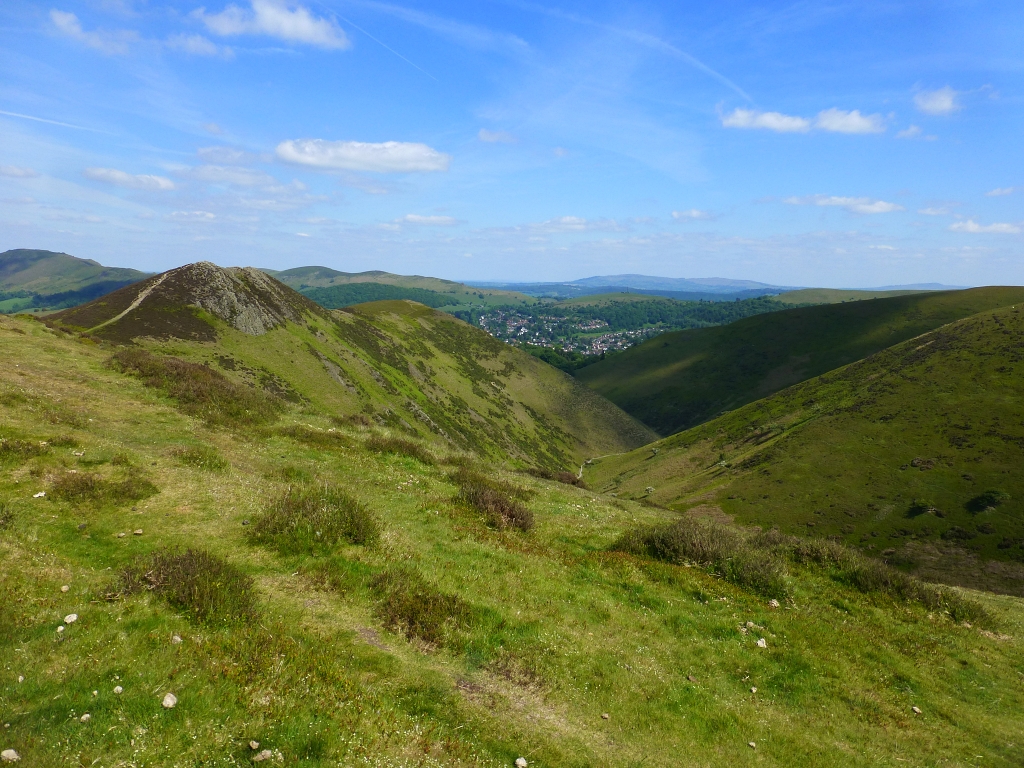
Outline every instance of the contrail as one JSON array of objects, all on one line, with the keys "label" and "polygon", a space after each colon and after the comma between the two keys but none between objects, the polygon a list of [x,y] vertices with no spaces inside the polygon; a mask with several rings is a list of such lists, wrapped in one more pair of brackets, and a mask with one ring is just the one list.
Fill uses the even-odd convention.
[{"label": "contrail", "polygon": [[23,114],[0,110],[0,115],[4,115],[24,119],[81,130],[98,133],[108,133],[104,131],[53,120]]},{"label": "contrail", "polygon": [[440,82],[437,78],[410,60],[387,45],[345,17],[339,14],[338,17],[395,55],[435,81]]}]

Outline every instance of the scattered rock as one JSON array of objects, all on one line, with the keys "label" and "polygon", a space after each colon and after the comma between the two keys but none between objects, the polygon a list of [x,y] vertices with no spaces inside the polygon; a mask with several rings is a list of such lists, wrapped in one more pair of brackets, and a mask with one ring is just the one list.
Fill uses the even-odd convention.
[{"label": "scattered rock", "polygon": [[748,746],[753,749],[756,749],[756,743],[752,741],[750,742],[748,742]]},{"label": "scattered rock", "polygon": [[609,720],[610,719],[610,715],[607,713],[602,713],[601,716],[601,718],[605,720]]},{"label": "scattered rock", "polygon": [[72,613],[65,616],[64,620],[65,624],[72,624],[78,620],[78,614]]},{"label": "scattered rock", "polygon": [[45,497],[46,494],[45,491],[40,491],[42,492],[38,492],[33,495],[33,498],[40,498]]},{"label": "scattered rock", "polygon": [[515,760],[514,765],[518,768],[525,768],[528,764],[527,760],[523,757],[519,757]]},{"label": "scattered rock", "polygon": [[756,626],[755,625],[753,621],[747,621],[746,623],[746,627],[748,628],[752,628]]},{"label": "scattered rock", "polygon": [[248,526],[250,524],[248,519],[242,521],[242,525],[244,526]]},{"label": "scattered rock", "polygon": [[181,637],[177,635],[173,635],[171,639],[172,644],[180,644],[182,643],[182,639]]},{"label": "scattered rock", "polygon": [[911,708],[912,712],[919,715],[922,714],[922,710],[918,707],[916,706],[912,706]]},{"label": "scattered rock", "polygon": [[82,523],[78,525],[78,530],[84,530],[87,526],[87,524],[86,523]]},{"label": "scattered rock", "polygon": [[127,535],[123,532],[121,532],[117,534],[117,538],[123,538]]},{"label": "scattered rock", "polygon": [[776,599],[771,599],[768,603],[769,607],[774,608],[779,608],[780,604],[778,600]]},{"label": "scattered rock", "polygon": [[123,687],[119,685],[118,685],[113,688],[113,693],[118,695],[122,693],[123,691]]},{"label": "scattered rock", "polygon": [[0,754],[0,761],[7,762],[15,762],[20,761],[21,757],[14,749],[4,749]]},{"label": "scattered rock", "polygon": [[98,690],[94,690],[92,693],[93,696],[96,697],[98,696]]},{"label": "scattered rock", "polygon": [[756,644],[758,648],[767,648],[767,644],[765,638],[759,638]]},{"label": "scattered rock", "polygon": [[697,678],[696,677],[692,675],[687,675],[687,680],[692,683],[696,683],[697,682]]},{"label": "scattered rock", "polygon": [[56,630],[59,634],[64,632],[65,630],[65,626],[61,625],[59,625]]},{"label": "scattered rock", "polygon": [[751,687],[750,691],[752,694],[756,694],[758,689],[757,688],[756,686],[752,687]]},{"label": "scattered rock", "polygon": [[260,743],[260,742],[253,740],[249,742],[249,744],[250,748],[254,751],[259,749]]},{"label": "scattered rock", "polygon": [[265,749],[252,757],[254,762],[261,762],[272,758],[273,754],[271,750]]},{"label": "scattered rock", "polygon": [[89,722],[91,719],[91,715],[88,713],[84,713],[80,718],[80,722],[85,723]]},{"label": "scattered rock", "polygon": [[69,585],[64,585],[60,587],[60,591],[63,593],[68,593],[70,588]]},{"label": "scattered rock", "polygon": [[143,535],[143,529],[138,529],[134,530],[133,535],[134,535],[138,536]]},{"label": "scattered rock", "polygon": [[170,709],[175,707],[178,701],[177,697],[173,693],[169,692],[164,696],[162,702],[162,706],[166,709]]},{"label": "scattered rock", "polygon": [[24,682],[24,676],[19,676],[18,678],[18,682],[19,684]]}]

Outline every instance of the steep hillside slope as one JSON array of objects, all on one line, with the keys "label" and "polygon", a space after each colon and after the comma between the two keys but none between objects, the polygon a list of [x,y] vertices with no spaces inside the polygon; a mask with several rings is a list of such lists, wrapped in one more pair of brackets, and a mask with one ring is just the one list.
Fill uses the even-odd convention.
[{"label": "steep hillside slope", "polygon": [[930,293],[787,310],[760,315],[720,327],[665,334],[579,371],[578,379],[663,435],[691,427],[725,412],[948,323],[979,312],[1024,301],[1024,287],[994,287],[951,292]]},{"label": "steep hillside slope", "polygon": [[719,510],[739,521],[806,535],[836,537],[928,577],[952,583],[976,585],[1024,596],[1024,369],[1024,307],[1010,307],[970,317],[878,353],[862,361],[795,386],[631,454],[596,461],[585,477],[597,487],[683,509]]},{"label": "steep hillside slope", "polygon": [[[335,422],[307,404],[287,405],[274,423],[212,427],[161,390],[108,364],[112,353],[139,350],[100,344],[21,318],[0,318],[0,600],[0,750],[15,750],[24,766],[245,765],[376,768],[509,768],[520,755],[534,768],[738,766],[1019,766],[1024,699],[1024,600],[955,590],[904,594],[854,576],[885,575],[862,567],[848,574],[811,559],[834,551],[803,549],[786,562],[777,604],[733,574],[727,579],[691,562],[660,562],[616,545],[635,526],[675,524],[676,514],[504,470],[494,461],[446,463],[446,452],[394,440],[395,430]],[[477,507],[498,500],[531,514],[532,527],[500,527]],[[244,340],[254,348],[273,342],[290,324]],[[182,380],[202,372],[184,367]]]},{"label": "steep hillside slope", "polygon": [[930,292],[925,290],[854,290],[815,288],[806,288],[781,293],[774,297],[777,301],[793,304],[826,304],[882,298],[889,298]]},{"label": "steep hillside slope", "polygon": [[16,249],[0,253],[0,312],[53,309],[79,304],[145,278],[147,274],[131,269],[105,267],[92,260],[81,259],[65,254],[42,250]]},{"label": "steep hillside slope", "polygon": [[222,269],[207,262],[176,269],[49,318],[55,325],[120,343],[133,342],[153,351],[211,365],[238,380],[339,417],[360,415],[415,435],[430,436],[457,448],[489,455],[511,455],[524,464],[560,469],[575,467],[588,455],[632,449],[655,438],[653,433],[572,378],[450,316],[408,301],[378,302],[339,312],[328,311],[256,269]]}]

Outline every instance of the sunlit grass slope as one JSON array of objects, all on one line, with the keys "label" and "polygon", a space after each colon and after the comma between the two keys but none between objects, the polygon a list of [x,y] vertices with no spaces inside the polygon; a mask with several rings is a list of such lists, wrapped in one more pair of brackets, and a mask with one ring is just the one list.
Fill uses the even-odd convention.
[{"label": "sunlit grass slope", "polygon": [[[967,625],[938,610],[857,589],[821,565],[790,563],[780,607],[695,565],[663,563],[611,547],[625,530],[675,519],[672,513],[519,474],[464,456],[456,461],[381,427],[339,426],[306,405],[291,405],[254,427],[242,412],[224,412],[224,427],[193,415],[184,393],[175,399],[110,365],[111,349],[19,319],[0,319],[5,364],[0,370],[0,500],[0,749],[15,749],[25,765],[232,765],[267,756],[270,765],[349,766],[509,766],[521,755],[533,766],[637,766],[1019,764],[1024,610],[1016,598],[974,594],[987,613]],[[480,489],[530,511],[532,526],[504,527],[478,510]]]},{"label": "sunlit grass slope", "polygon": [[130,342],[156,352],[210,365],[230,378],[250,384],[310,410],[341,417],[357,416],[418,436],[485,455],[511,457],[523,465],[575,470],[587,456],[632,449],[656,438],[651,431],[571,377],[453,317],[409,301],[374,302],[331,313],[256,270],[223,270],[209,263],[185,266],[54,316],[50,322],[111,341]]},{"label": "sunlit grass slope", "polygon": [[995,288],[937,292],[786,310],[755,316],[724,326],[665,334],[579,371],[577,378],[664,436],[696,425],[745,404],[948,323],[979,312],[1024,301],[1024,287]]},{"label": "sunlit grass slope", "polygon": [[900,296],[920,294],[929,291],[917,290],[891,290],[887,291],[853,290],[818,288],[807,288],[780,293],[774,298],[779,301],[790,304],[826,304],[882,298],[890,298]]},{"label": "sunlit grass slope", "polygon": [[1024,307],[1008,307],[964,319],[878,353],[859,362],[795,386],[641,450],[595,462],[585,476],[598,487],[682,509],[718,509],[742,522],[808,535],[837,537],[870,553],[934,579],[1024,594],[1024,415]]}]

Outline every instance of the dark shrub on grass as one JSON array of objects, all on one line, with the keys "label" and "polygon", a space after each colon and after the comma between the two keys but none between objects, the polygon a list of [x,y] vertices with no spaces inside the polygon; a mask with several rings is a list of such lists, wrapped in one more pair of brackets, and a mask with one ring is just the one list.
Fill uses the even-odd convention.
[{"label": "dark shrub on grass", "polygon": [[156,552],[150,558],[138,561],[123,570],[120,577],[120,589],[123,594],[131,594],[146,590],[156,593],[174,607],[188,614],[197,621],[208,624],[230,623],[253,620],[257,615],[257,601],[253,580],[232,564],[203,550],[189,549],[183,552],[168,550]]},{"label": "dark shrub on grass", "polygon": [[534,526],[534,514],[514,497],[524,498],[528,493],[508,482],[494,480],[472,470],[461,468],[450,477],[460,488],[459,497],[483,515],[489,524],[499,530],[511,527],[526,532]]},{"label": "dark shrub on grass", "polygon": [[1009,494],[999,490],[988,490],[983,493],[970,499],[965,505],[968,511],[976,514],[987,510],[996,508],[1010,499]]},{"label": "dark shrub on grass", "polygon": [[12,527],[14,522],[14,513],[9,502],[0,500],[0,532],[4,531]]},{"label": "dark shrub on grass", "polygon": [[331,416],[330,419],[336,426],[354,426],[369,427],[373,425],[372,420],[365,414],[360,413],[344,416]]},{"label": "dark shrub on grass", "polygon": [[524,471],[529,475],[543,479],[556,481],[565,484],[580,487],[585,489],[587,487],[582,478],[571,472],[567,471],[554,471],[542,468],[531,468]]},{"label": "dark shrub on grass", "polygon": [[425,464],[433,466],[436,462],[436,457],[422,445],[411,441],[400,438],[375,435],[369,438],[365,444],[369,450],[379,453],[404,455],[416,459]]},{"label": "dark shrub on grass", "polygon": [[70,435],[63,434],[52,437],[48,440],[49,445],[56,447],[78,447],[79,444],[77,439]]},{"label": "dark shrub on grass", "polygon": [[32,441],[7,438],[0,440],[0,462],[19,461],[23,461],[36,456],[42,455],[48,451],[48,446],[37,441]]},{"label": "dark shrub on grass", "polygon": [[246,426],[259,425],[273,421],[284,407],[279,399],[267,393],[234,383],[208,366],[192,363],[169,356],[158,356],[141,349],[125,347],[115,352],[110,362],[113,367],[125,373],[140,378],[146,386],[160,389],[176,400],[180,409],[213,425]]},{"label": "dark shrub on grass", "polygon": [[372,514],[344,491],[330,484],[293,486],[269,509],[254,520],[249,530],[249,537],[253,542],[276,547],[283,554],[327,554],[343,542],[366,545],[379,539],[379,525]]},{"label": "dark shrub on grass", "polygon": [[206,445],[197,446],[185,446],[172,449],[171,454],[176,461],[184,466],[207,471],[222,471],[230,465],[218,452],[214,447]]},{"label": "dark shrub on grass", "polygon": [[409,568],[395,567],[384,571],[372,579],[370,585],[377,601],[377,611],[385,626],[410,638],[415,638],[437,646],[452,645],[459,633],[467,628],[472,616],[472,607],[458,596],[443,593],[427,581],[417,572]]},{"label": "dark shrub on grass", "polygon": [[111,503],[115,504],[133,502],[147,498],[159,492],[157,488],[136,470],[130,470],[126,472],[121,480],[106,479],[95,473],[69,471],[55,477],[51,482],[50,496],[55,499],[76,502]]},{"label": "dark shrub on grass", "polygon": [[333,429],[325,430],[316,429],[303,425],[292,425],[278,429],[278,433],[307,445],[322,448],[343,448],[351,445],[350,441],[342,434]]}]

